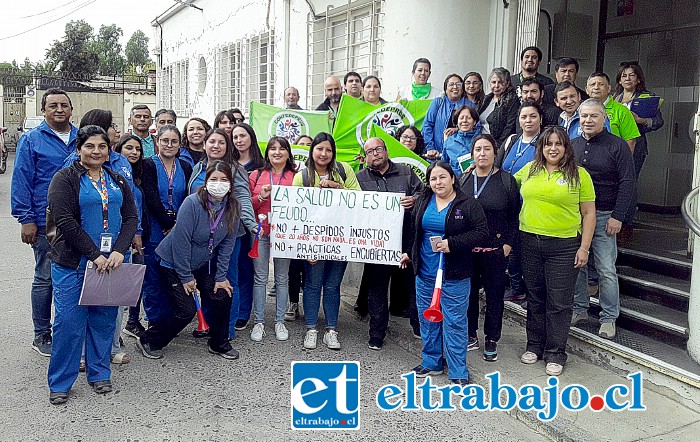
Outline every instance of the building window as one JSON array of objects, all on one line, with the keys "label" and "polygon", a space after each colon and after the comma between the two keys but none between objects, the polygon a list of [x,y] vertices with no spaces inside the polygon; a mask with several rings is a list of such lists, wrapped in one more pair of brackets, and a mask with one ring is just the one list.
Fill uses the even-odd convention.
[{"label": "building window", "polygon": [[314,106],[324,101],[323,83],[328,76],[334,75],[341,78],[349,71],[358,72],[363,78],[368,75],[378,75],[381,79],[381,58],[383,47],[383,24],[382,0],[366,0],[354,2],[344,7],[327,10],[325,16],[309,22],[310,47],[307,71],[309,80],[308,95]]},{"label": "building window", "polygon": [[237,42],[224,47],[218,51],[217,57],[216,78],[216,106],[217,112],[222,110],[240,106],[241,96],[241,42]]},{"label": "building window", "polygon": [[207,68],[206,61],[204,57],[199,57],[198,78],[198,91],[201,95],[206,91],[207,78]]},{"label": "building window", "polygon": [[184,117],[189,115],[189,89],[188,85],[189,79],[189,60],[182,60],[171,64],[162,68],[161,72],[160,91],[160,107],[172,109],[179,115]]},{"label": "building window", "polygon": [[248,39],[246,44],[245,97],[241,106],[243,111],[247,113],[250,101],[257,101],[266,104],[274,105],[274,32],[270,31]]}]

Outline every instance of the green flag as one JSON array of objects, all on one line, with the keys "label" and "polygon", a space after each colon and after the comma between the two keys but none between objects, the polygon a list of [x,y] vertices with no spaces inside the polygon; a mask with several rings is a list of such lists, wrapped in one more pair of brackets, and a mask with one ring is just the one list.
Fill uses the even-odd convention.
[{"label": "green flag", "polygon": [[332,120],[330,120],[328,112],[310,111],[287,109],[271,106],[257,102],[251,102],[250,113],[250,123],[254,130],[259,140],[265,141],[274,136],[279,136],[288,140],[290,144],[294,143],[299,136],[304,135],[308,135],[312,138],[320,132],[326,132],[330,133],[332,129]]},{"label": "green flag", "polygon": [[396,130],[404,125],[412,125],[422,130],[423,121],[432,100],[399,101],[376,106],[344,94],[341,100],[333,131],[333,136],[336,143],[338,160],[349,162],[356,168],[358,164],[355,158],[361,151],[365,141],[371,136],[373,124],[377,126],[390,136],[393,136]]},{"label": "green flag", "polygon": [[381,128],[373,123],[372,125],[369,137],[377,137],[383,140],[386,145],[389,158],[396,163],[406,164],[420,177],[421,181],[425,182],[425,176],[427,168],[429,164],[428,162],[407,148]]}]

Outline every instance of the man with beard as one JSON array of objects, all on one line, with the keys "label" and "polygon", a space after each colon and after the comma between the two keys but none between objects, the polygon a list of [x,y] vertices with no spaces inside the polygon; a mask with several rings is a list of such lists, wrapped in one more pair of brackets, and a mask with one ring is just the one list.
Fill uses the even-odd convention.
[{"label": "man with beard", "polygon": [[343,93],[341,84],[339,79],[333,76],[326,78],[324,85],[324,90],[326,99],[315,109],[319,111],[330,111],[333,119],[334,119],[338,112],[339,104]]},{"label": "man with beard", "polygon": [[524,48],[521,54],[521,72],[511,76],[511,83],[518,93],[520,93],[520,84],[527,78],[533,77],[544,87],[554,83],[552,79],[542,74],[538,73],[538,69],[542,58],[542,52],[538,47],[532,46]]}]

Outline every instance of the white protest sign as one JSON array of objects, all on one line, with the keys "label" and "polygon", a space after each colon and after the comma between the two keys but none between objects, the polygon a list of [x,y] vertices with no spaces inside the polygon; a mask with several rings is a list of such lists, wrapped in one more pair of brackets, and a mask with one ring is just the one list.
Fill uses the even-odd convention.
[{"label": "white protest sign", "polygon": [[356,191],[350,190],[305,187],[273,186],[271,195],[270,232],[272,257],[312,260],[333,260],[398,265],[402,252],[402,232],[404,209],[399,203],[404,194],[396,193]]}]

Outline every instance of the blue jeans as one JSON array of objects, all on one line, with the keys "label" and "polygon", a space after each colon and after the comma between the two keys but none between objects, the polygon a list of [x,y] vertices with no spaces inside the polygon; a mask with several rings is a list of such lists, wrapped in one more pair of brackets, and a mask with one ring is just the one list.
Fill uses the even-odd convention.
[{"label": "blue jeans", "polygon": [[527,287],[527,321],[526,325],[527,341],[527,351],[531,351],[548,363],[565,364],[567,359],[566,347],[571,319],[574,293],[578,270],[574,266],[575,257],[580,244],[580,238],[558,238],[521,232],[523,276]]},{"label": "blue jeans", "polygon": [[[235,338],[235,325],[238,319],[240,302],[239,277],[238,260],[241,247],[242,237],[238,237],[236,240],[233,251],[231,253],[228,270],[227,271],[227,278],[232,286],[233,286],[230,312],[229,317],[229,339]],[[206,319],[208,312],[208,308],[202,307]]]},{"label": "blue jeans", "polygon": [[110,361],[110,352],[115,329],[116,318],[118,307],[78,306],[85,269],[84,263],[76,270],[53,263],[52,268],[54,288],[55,317],[52,352],[48,372],[48,383],[51,392],[68,392],[71,388],[78,376],[83,343],[85,344],[86,377],[88,382],[109,380],[111,376]]},{"label": "blue jeans", "polygon": [[149,242],[144,245],[144,259],[146,270],[141,295],[143,307],[149,322],[149,326],[163,320],[168,318],[171,314],[165,288],[159,273],[160,264],[155,252],[157,245]]},{"label": "blue jeans", "polygon": [[468,338],[468,325],[467,312],[469,303],[470,283],[470,278],[459,280],[443,280],[442,296],[440,306],[444,317],[442,322],[436,323],[428,321],[423,315],[425,311],[430,305],[435,284],[435,278],[424,278],[419,275],[416,279],[416,300],[420,324],[421,338],[423,342],[422,359],[421,366],[433,370],[439,370],[444,368],[442,358],[444,353],[449,369],[449,379],[468,379],[469,373],[466,363]]},{"label": "blue jeans", "polygon": [[248,255],[251,249],[252,242],[248,233],[239,238],[241,244],[238,259],[238,284],[240,301],[239,302],[238,320],[247,321],[250,319],[253,301],[253,290],[254,274],[253,261]]},{"label": "blue jeans", "polygon": [[[599,318],[601,323],[612,323],[618,318],[620,305],[619,300],[619,287],[615,264],[617,256],[617,246],[616,235],[608,235],[605,230],[612,211],[596,211],[596,225],[589,255],[595,259],[595,265],[599,278],[599,298],[602,311]],[[576,284],[576,290],[574,302],[574,313],[585,314],[589,305],[589,296],[587,291],[588,273],[588,268],[584,267],[580,270]]]},{"label": "blue jeans", "polygon": [[47,240],[45,234],[45,227],[38,227],[37,232],[37,239],[35,243],[32,247],[34,254],[35,262],[34,277],[32,285],[31,294],[32,316],[35,336],[47,334],[51,334],[51,313],[53,289],[51,275],[51,263],[47,256],[50,249],[50,245]]},{"label": "blue jeans", "polygon": [[[255,315],[255,323],[264,323],[264,313],[269,272],[270,258],[270,236],[264,235],[259,238],[259,257],[253,260],[254,271],[255,269],[253,292],[253,308]],[[274,258],[274,282],[277,290],[276,297],[276,308],[275,323],[284,322],[284,315],[288,298],[289,274],[289,269],[290,259],[278,258]]]},{"label": "blue jeans", "polygon": [[316,328],[318,323],[318,315],[321,302],[321,296],[323,291],[323,305],[326,327],[334,330],[337,326],[340,303],[340,288],[344,273],[348,262],[321,260],[312,265],[306,261],[305,266],[305,280],[303,302],[304,311],[307,328]]}]

